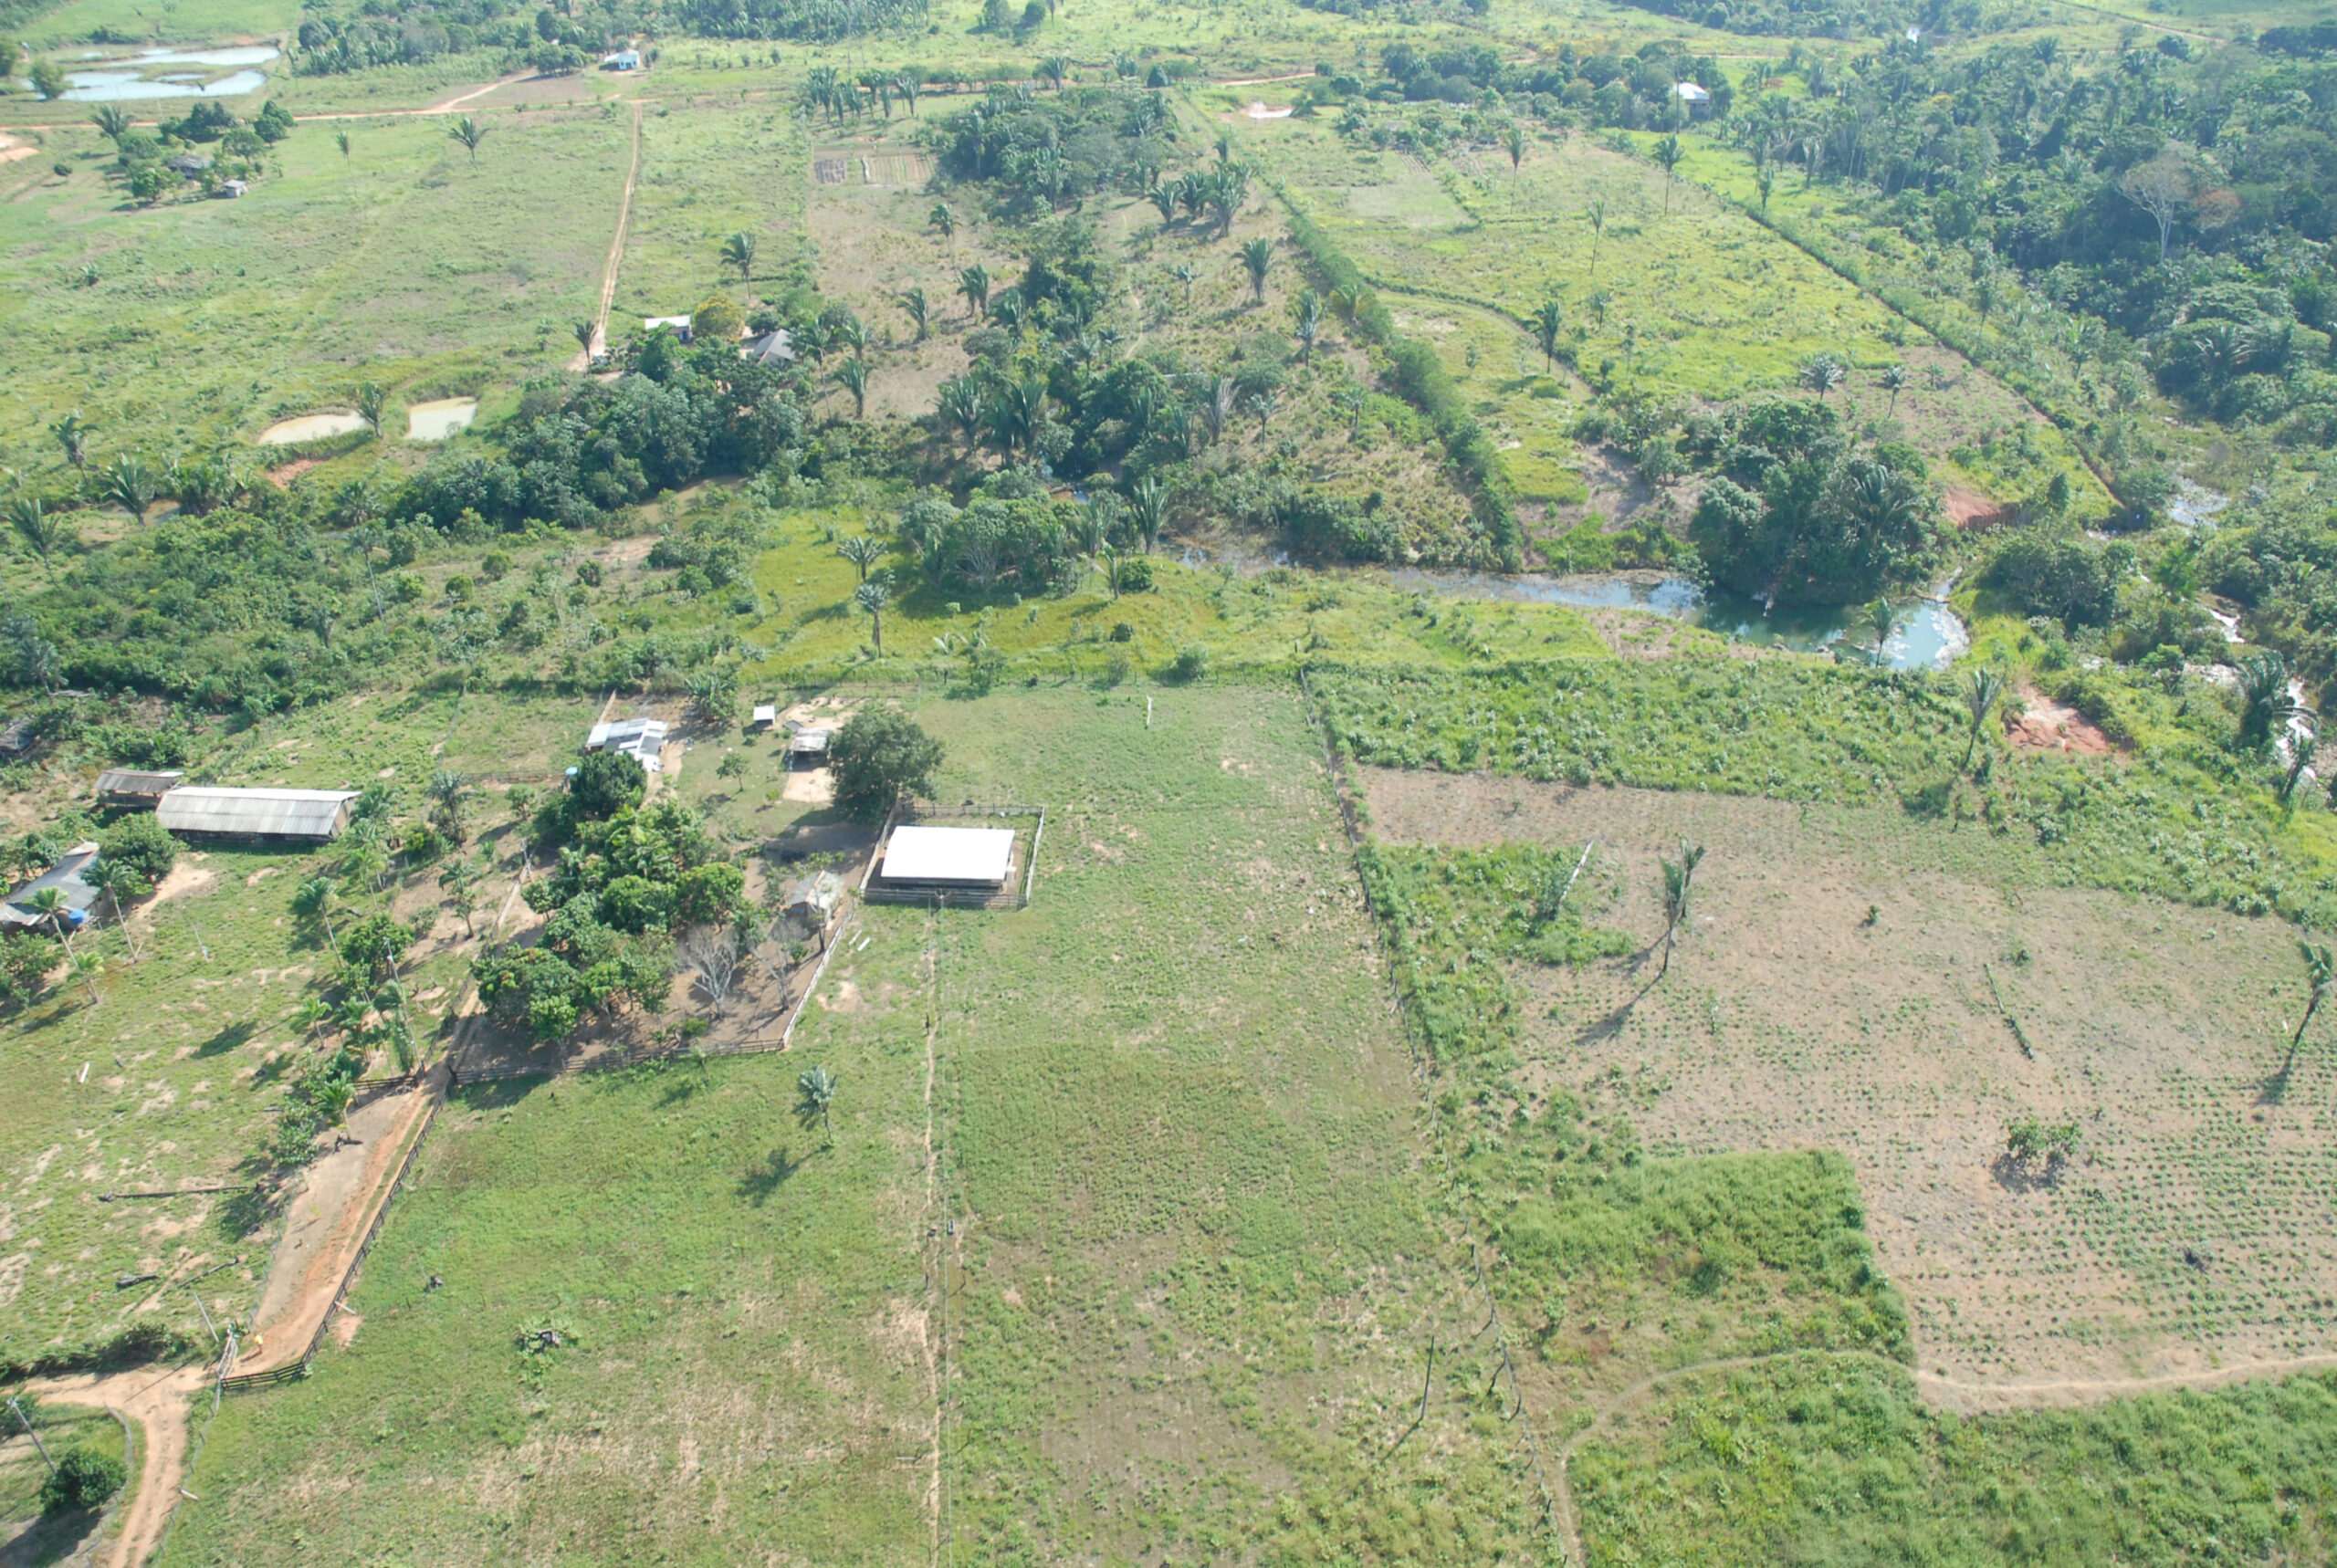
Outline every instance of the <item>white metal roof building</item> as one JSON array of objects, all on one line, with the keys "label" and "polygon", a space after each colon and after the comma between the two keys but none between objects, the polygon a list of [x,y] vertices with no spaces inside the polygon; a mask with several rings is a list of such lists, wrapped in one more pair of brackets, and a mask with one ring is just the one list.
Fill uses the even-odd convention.
[{"label": "white metal roof building", "polygon": [[157,819],[167,831],[185,836],[324,842],[335,838],[347,826],[351,804],[357,797],[355,791],[182,786],[163,795],[156,806]]},{"label": "white metal roof building", "polygon": [[887,883],[995,888],[1002,886],[1009,876],[1016,834],[1012,829],[899,826],[891,834],[880,874]]},{"label": "white metal roof building", "polygon": [[607,749],[621,751],[639,761],[647,772],[661,771],[660,754],[670,727],[663,720],[635,718],[595,724],[590,732],[585,748],[588,752]]}]

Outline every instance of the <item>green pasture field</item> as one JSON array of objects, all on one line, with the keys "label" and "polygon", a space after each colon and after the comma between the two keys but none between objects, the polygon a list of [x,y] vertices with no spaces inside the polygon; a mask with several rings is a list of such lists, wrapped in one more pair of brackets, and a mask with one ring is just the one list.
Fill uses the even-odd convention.
[{"label": "green pasture field", "polygon": [[[59,1516],[44,1514],[38,1497],[50,1471],[14,1414],[0,1406],[8,1435],[0,1440],[0,1550],[10,1563],[41,1566],[68,1561],[85,1542],[102,1514],[77,1511]],[[112,1414],[61,1402],[35,1410],[35,1426],[50,1456],[60,1459],[69,1451],[79,1448],[121,1462],[129,1458],[123,1427]],[[125,1503],[137,1488],[135,1469],[119,1500]]]},{"label": "green pasture field", "polygon": [[[76,409],[95,429],[90,459],[139,452],[152,461],[222,445],[246,458],[252,440],[276,417],[349,404],[361,383],[378,381],[403,399],[471,391],[558,366],[575,352],[567,322],[592,310],[624,178],[627,128],[620,116],[542,114],[498,118],[474,169],[436,117],[349,122],[352,149],[345,160],[325,125],[304,123],[273,155],[283,166],[239,201],[190,199],[139,211],[98,172],[108,148],[92,127],[53,132],[43,153],[68,152],[76,172],[0,207],[0,319],[18,347],[0,402],[0,459],[35,473],[63,466],[45,426]],[[402,409],[389,425],[403,435]]]},{"label": "green pasture field", "polygon": [[68,0],[18,29],[22,43],[37,49],[84,40],[100,29],[153,37],[158,42],[204,44],[270,39],[294,31],[299,20],[299,6],[284,0]]},{"label": "green pasture field", "polygon": [[[426,1492],[434,1561],[617,1561],[652,1541],[675,1562],[734,1562],[744,1546],[821,1563],[928,1561],[938,1521],[954,1554],[1009,1563],[1230,1550],[1489,1560],[1543,1538],[1517,1432],[1483,1414],[1483,1296],[1430,1207],[1402,1037],[1387,1010],[1314,737],[1294,694],[1206,686],[1142,696],[1074,687],[918,706],[951,752],[938,794],[1049,805],[1033,906],[1017,914],[862,909],[789,1054],[459,1091],[351,1301],[363,1327],[304,1385],[227,1406],[213,1426],[167,1560],[316,1561],[362,1557]],[[796,1073],[816,1063],[839,1074],[835,1146],[789,1113]],[[1407,1434],[1430,1340],[1445,1346],[1425,1430]],[[565,1324],[571,1346],[531,1358],[514,1341],[538,1322]],[[325,1518],[303,1500],[319,1486],[342,1500]]]},{"label": "green pasture field", "polygon": [[786,101],[717,98],[686,109],[658,101],[644,112],[641,163],[611,320],[611,341],[619,341],[645,317],[687,314],[718,292],[739,298],[739,276],[718,260],[721,243],[731,232],[747,232],[757,239],[756,277],[745,291],[750,296],[781,293],[773,280],[784,279],[802,254],[809,171],[804,129]]}]

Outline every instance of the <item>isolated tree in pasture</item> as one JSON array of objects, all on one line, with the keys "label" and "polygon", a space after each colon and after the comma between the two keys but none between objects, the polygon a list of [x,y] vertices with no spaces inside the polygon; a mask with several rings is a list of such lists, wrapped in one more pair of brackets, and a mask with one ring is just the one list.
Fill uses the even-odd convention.
[{"label": "isolated tree in pasture", "polygon": [[1909,384],[1910,373],[1904,363],[1894,363],[1883,368],[1877,375],[1877,383],[1890,393],[1886,418],[1895,418],[1895,405],[1898,395]]},{"label": "isolated tree in pasture", "polygon": [[1678,862],[1659,856],[1661,872],[1661,902],[1667,923],[1663,956],[1657,977],[1660,982],[1666,973],[1680,925],[1688,918],[1696,873],[1705,853],[1703,846],[1682,839]]},{"label": "isolated tree in pasture", "polygon": [[915,330],[915,341],[922,343],[929,335],[931,308],[927,294],[920,286],[902,292],[894,298],[909,318]]},{"label": "isolated tree in pasture", "polygon": [[1959,769],[1968,771],[1986,722],[2007,689],[2004,674],[1993,669],[1981,668],[1968,672],[1959,684],[1958,694],[1968,717],[1967,749]]},{"label": "isolated tree in pasture", "polygon": [[1664,210],[1667,214],[1672,184],[1676,180],[1676,168],[1683,155],[1683,148],[1677,134],[1667,134],[1656,142],[1653,149],[1655,159],[1666,172]]},{"label": "isolated tree in pasture", "polygon": [[47,512],[44,502],[38,497],[20,496],[11,501],[8,507],[8,521],[20,540],[39,557],[45,568],[53,573],[52,552],[62,540],[63,529],[60,520]]},{"label": "isolated tree in pasture", "polygon": [[1040,61],[1037,68],[1037,73],[1048,80],[1054,90],[1060,92],[1070,71],[1072,63],[1066,56],[1057,54]]},{"label": "isolated tree in pasture", "polygon": [[978,319],[988,309],[992,284],[986,268],[978,263],[960,270],[956,291],[967,301],[969,319]]},{"label": "isolated tree in pasture", "polygon": [[886,549],[880,541],[870,536],[857,536],[839,542],[835,552],[856,568],[860,582],[867,581],[870,569],[882,559]]},{"label": "isolated tree in pasture", "polygon": [[1301,289],[1293,305],[1294,336],[1302,349],[1302,360],[1310,360],[1321,330],[1325,315],[1325,305],[1321,297],[1310,288]]},{"label": "isolated tree in pasture", "polygon": [[2278,1077],[2287,1079],[2302,1038],[2321,1004],[2337,988],[2337,959],[2328,946],[2300,940],[2299,946],[2308,984],[2308,1000],[2304,1014],[2293,1034]]},{"label": "isolated tree in pasture", "polygon": [[729,234],[721,243],[718,258],[723,266],[738,269],[742,285],[749,281],[757,250],[757,240],[750,232],[739,231]]},{"label": "isolated tree in pasture", "polygon": [[376,383],[368,382],[362,386],[355,401],[357,413],[375,439],[381,438],[387,409],[388,396],[385,389]]},{"label": "isolated tree in pasture", "polygon": [[107,464],[99,475],[106,498],[130,514],[134,521],[142,526],[148,512],[160,493],[159,476],[143,460],[133,455],[118,457]]},{"label": "isolated tree in pasture", "polygon": [[871,706],[857,712],[831,738],[830,759],[835,780],[835,803],[853,821],[881,821],[902,794],[930,794],[944,755],[941,744],[896,707]]},{"label": "isolated tree in pasture", "polygon": [[873,642],[875,656],[883,658],[882,634],[884,612],[890,599],[890,587],[883,581],[871,580],[860,583],[854,591],[854,600],[857,607],[871,617]]},{"label": "isolated tree in pasture", "polygon": [[131,125],[131,117],[118,105],[110,103],[101,106],[91,114],[90,120],[105,137],[118,144]]},{"label": "isolated tree in pasture", "polygon": [[1551,368],[1555,371],[1556,355],[1564,322],[1563,305],[1554,297],[1540,304],[1527,319],[1535,342],[1545,354]]},{"label": "isolated tree in pasture", "polygon": [[828,1145],[833,1145],[832,1106],[839,1086],[837,1076],[823,1065],[812,1068],[799,1075],[797,1111],[799,1121],[807,1130],[814,1122],[820,1125]]},{"label": "isolated tree in pasture", "polygon": [[1193,263],[1181,261],[1169,267],[1170,276],[1183,286],[1185,308],[1189,311],[1192,308],[1192,296],[1193,287],[1200,275],[1200,270]]},{"label": "isolated tree in pasture", "polygon": [[1829,352],[1822,351],[1812,355],[1798,367],[1797,377],[1801,385],[1814,392],[1822,403],[1828,392],[1842,384],[1847,376],[1847,369],[1839,359]]},{"label": "isolated tree in pasture", "polygon": [[78,471],[86,467],[88,443],[95,432],[94,427],[85,422],[77,409],[47,427],[52,438],[57,441],[69,465]]},{"label": "isolated tree in pasture", "polygon": [[344,130],[336,131],[334,140],[338,150],[343,157],[345,165],[350,158],[352,148],[351,139],[348,131]]},{"label": "isolated tree in pasture", "polygon": [[1254,301],[1263,303],[1265,283],[1274,259],[1273,242],[1265,236],[1260,236],[1246,243],[1242,248],[1240,255],[1252,289]]},{"label": "isolated tree in pasture", "polygon": [[486,128],[477,123],[473,117],[466,115],[447,132],[450,138],[465,147],[472,165],[476,167],[477,150],[487,132]]},{"label": "isolated tree in pasture", "polygon": [[1593,239],[1589,266],[1589,277],[1595,280],[1598,248],[1607,217],[1607,203],[1601,198],[1590,202],[1585,211],[1585,217],[1592,231]]},{"label": "isolated tree in pasture", "polygon": [[597,324],[590,318],[580,318],[571,322],[571,333],[582,352],[589,358],[597,331]]},{"label": "isolated tree in pasture", "polygon": [[936,204],[930,211],[927,217],[928,224],[948,242],[953,238],[957,225],[957,215],[953,207],[947,201]]},{"label": "isolated tree in pasture", "polygon": [[1499,142],[1512,162],[1514,177],[1518,173],[1527,144],[1527,137],[1524,129],[1515,120],[1504,122],[1499,132]]}]

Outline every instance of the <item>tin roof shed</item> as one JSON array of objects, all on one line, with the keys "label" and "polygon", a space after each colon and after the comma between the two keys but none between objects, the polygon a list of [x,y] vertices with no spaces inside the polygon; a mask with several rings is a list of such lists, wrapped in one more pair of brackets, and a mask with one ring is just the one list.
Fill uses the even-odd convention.
[{"label": "tin roof shed", "polygon": [[203,836],[303,840],[319,842],[331,841],[346,827],[350,804],[357,792],[267,788],[181,787],[166,793],[157,804],[157,817],[164,828],[175,833]]},{"label": "tin roof shed", "polygon": [[890,838],[880,874],[886,882],[996,887],[1005,884],[1010,870],[1016,834],[1012,829],[896,826]]}]

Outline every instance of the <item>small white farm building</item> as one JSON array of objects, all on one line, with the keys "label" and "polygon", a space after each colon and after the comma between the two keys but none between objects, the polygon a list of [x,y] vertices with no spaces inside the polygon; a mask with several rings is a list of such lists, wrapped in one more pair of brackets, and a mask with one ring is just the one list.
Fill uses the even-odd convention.
[{"label": "small white farm building", "polygon": [[1003,888],[1010,874],[1016,834],[1012,829],[898,826],[891,833],[880,873],[887,885],[927,886],[941,889]]},{"label": "small white farm building", "polygon": [[632,718],[594,724],[585,747],[586,751],[617,750],[634,758],[647,772],[661,772],[660,754],[670,728],[665,721],[646,718]]}]

